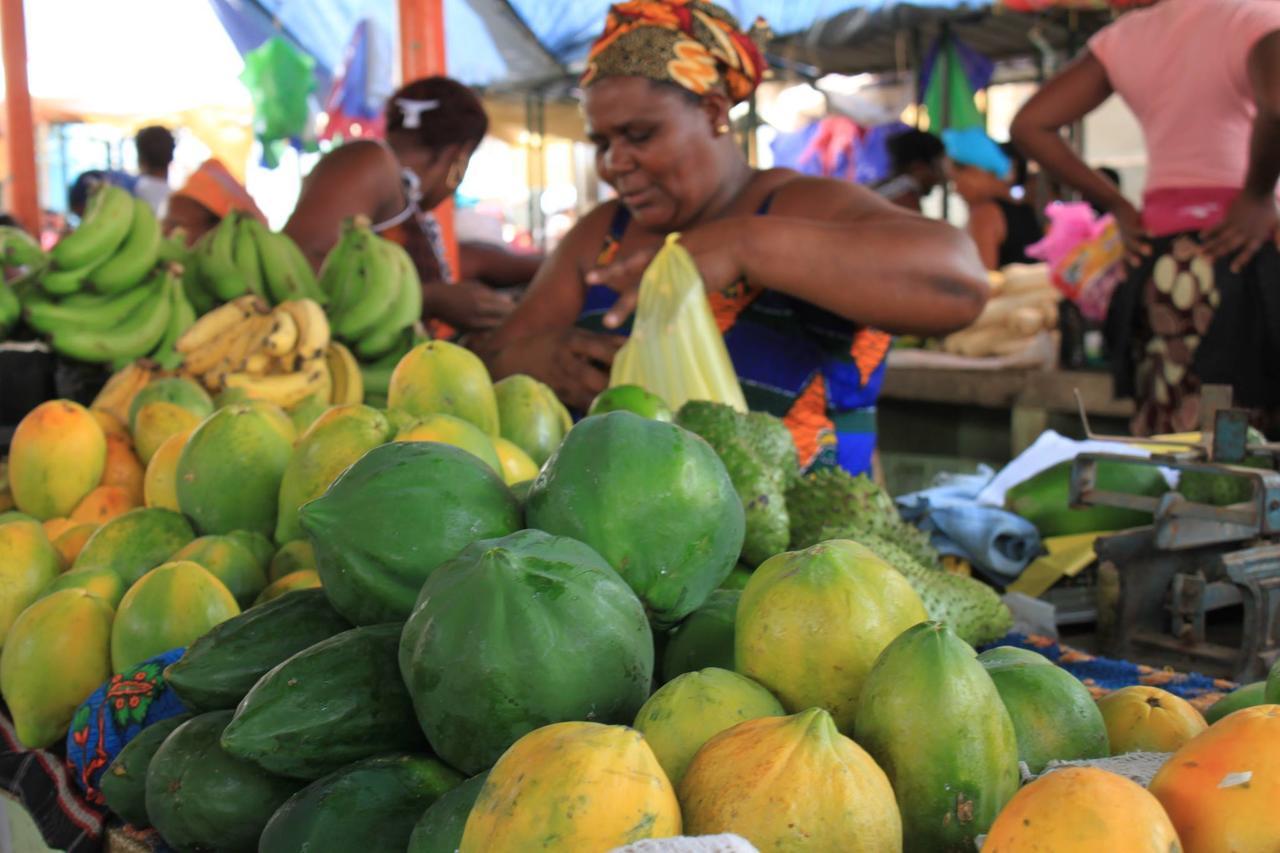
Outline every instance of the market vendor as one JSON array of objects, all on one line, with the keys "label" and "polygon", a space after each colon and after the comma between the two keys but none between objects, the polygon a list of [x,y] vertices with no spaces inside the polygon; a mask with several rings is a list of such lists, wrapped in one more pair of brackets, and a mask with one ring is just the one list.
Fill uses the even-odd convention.
[{"label": "market vendor", "polygon": [[462,181],[472,155],[488,130],[488,118],[478,97],[463,84],[442,76],[413,81],[394,93],[386,104],[386,140],[354,140],[326,154],[306,177],[295,210],[283,230],[297,242],[317,269],[338,239],[344,221],[359,214],[368,217],[377,233],[404,246],[414,261],[423,284],[424,315],[443,321],[458,329],[488,328],[500,323],[515,305],[511,298],[477,281],[454,281],[440,241],[439,226],[431,211],[452,195]]},{"label": "market vendor", "polygon": [[976,244],[981,258],[988,270],[999,270],[1011,264],[1035,263],[1027,254],[1027,248],[1043,239],[1043,231],[1035,212],[1025,197],[1028,168],[1026,161],[1009,148],[998,145],[979,128],[973,128],[960,131],[948,130],[944,132],[954,185],[968,207],[967,231]]},{"label": "market vendor", "polygon": [[750,168],[730,130],[729,109],[752,93],[764,71],[760,53],[727,11],[702,0],[668,0],[614,5],[588,59],[583,106],[600,176],[619,194],[580,219],[549,258],[511,318],[490,338],[475,343],[497,377],[526,372],[548,383],[569,404],[582,410],[608,382],[609,365],[627,333],[641,274],[669,232],[678,231],[701,273],[749,406],[786,417],[805,464],[838,464],[854,472],[867,471],[874,446],[874,408],[891,339],[884,331],[936,335],[962,327],[976,317],[985,302],[987,281],[971,241],[949,226],[895,207],[871,191],[845,181],[802,176],[789,170]]},{"label": "market vendor", "polygon": [[[1149,8],[1129,13],[1096,35],[1082,56],[1038,92],[1019,113],[1012,127],[1013,137],[1029,155],[1115,217],[1135,272],[1113,295],[1105,329],[1118,396],[1133,396],[1138,406],[1131,428],[1137,436],[1198,430],[1202,382],[1232,385],[1235,403],[1255,410],[1258,426],[1275,429],[1280,408],[1280,254],[1275,245],[1277,222],[1276,188],[1280,170],[1280,4],[1271,0],[1160,0]],[[1136,115],[1143,130],[1150,165],[1141,213],[1112,183],[1087,166],[1058,133],[1099,107],[1112,93],[1119,93]]]},{"label": "market vendor", "polygon": [[216,227],[221,220],[233,210],[252,216],[265,224],[267,220],[248,192],[218,159],[209,159],[200,165],[191,175],[183,186],[168,196],[162,231],[167,235],[177,228],[183,228],[188,246],[192,245],[206,233]]}]

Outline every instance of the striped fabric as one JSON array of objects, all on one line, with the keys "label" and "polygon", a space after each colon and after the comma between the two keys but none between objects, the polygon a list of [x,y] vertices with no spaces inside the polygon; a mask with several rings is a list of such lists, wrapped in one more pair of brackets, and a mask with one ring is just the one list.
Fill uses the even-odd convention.
[{"label": "striped fabric", "polygon": [[[854,474],[869,473],[876,439],[875,402],[882,384],[892,336],[847,321],[802,300],[739,282],[726,291],[709,295],[711,306],[750,408],[782,417],[793,434],[804,468],[842,467]],[[588,287],[578,325],[591,331],[630,334],[630,320],[617,330],[605,329],[602,318],[617,300],[617,293],[604,285]],[[620,206],[611,224],[610,233],[597,261],[601,264],[612,262],[631,216]],[[767,198],[757,215],[766,215],[770,203]]]}]

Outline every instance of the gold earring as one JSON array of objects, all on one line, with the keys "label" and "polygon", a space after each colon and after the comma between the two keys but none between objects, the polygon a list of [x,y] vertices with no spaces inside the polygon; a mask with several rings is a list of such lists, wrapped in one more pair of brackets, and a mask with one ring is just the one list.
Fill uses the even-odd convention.
[{"label": "gold earring", "polygon": [[717,135],[723,135],[729,132],[732,129],[728,123],[722,123],[716,127]]},{"label": "gold earring", "polygon": [[455,161],[451,166],[446,178],[447,185],[450,190],[456,189],[460,184],[465,172],[465,164],[459,161]]}]

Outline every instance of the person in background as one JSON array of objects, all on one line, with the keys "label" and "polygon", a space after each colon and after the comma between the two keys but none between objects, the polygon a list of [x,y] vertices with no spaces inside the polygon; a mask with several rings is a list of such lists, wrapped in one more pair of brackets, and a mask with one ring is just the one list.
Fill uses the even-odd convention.
[{"label": "person in background", "polygon": [[[1253,409],[1258,426],[1274,428],[1280,408],[1280,251],[1276,249],[1277,181],[1280,176],[1280,3],[1273,0],[1160,0],[1148,8],[1130,12],[1094,36],[1084,53],[1029,100],[1012,123],[1012,136],[1028,154],[1116,218],[1134,274],[1113,294],[1105,329],[1118,397],[1134,396],[1138,410],[1130,426],[1137,436],[1198,430],[1203,383],[1233,385],[1235,404]],[[1150,165],[1141,213],[1112,183],[1085,164],[1060,135],[1060,129],[1081,120],[1117,92],[1139,119]]]},{"label": "person in background", "polygon": [[610,365],[628,333],[642,274],[670,233],[677,232],[699,271],[749,407],[783,417],[806,468],[838,466],[856,474],[869,471],[875,444],[875,406],[893,333],[943,334],[972,323],[986,301],[987,279],[970,241],[950,226],[909,212],[846,180],[803,176],[787,169],[752,169],[730,129],[729,110],[756,90],[765,67],[757,48],[726,10],[705,0],[655,0],[614,5],[590,54],[583,82],[583,109],[599,175],[619,194],[582,217],[553,251],[510,318],[493,334],[472,340],[496,379],[522,372],[547,382],[568,405],[583,411],[608,382]]},{"label": "person in background", "polygon": [[174,158],[175,142],[174,135],[166,128],[158,125],[145,127],[138,131],[135,138],[139,174],[134,189],[134,194],[148,203],[158,216],[162,215],[164,206],[172,191],[169,182],[169,170]]},{"label": "person in background", "polygon": [[996,270],[1013,263],[1036,263],[1026,253],[1026,248],[1043,238],[1043,230],[1033,209],[1025,200],[1026,162],[1020,158],[1014,161],[982,133],[946,131],[955,188],[969,208],[968,230],[987,269]]},{"label": "person in background", "polygon": [[369,219],[378,233],[403,245],[413,259],[423,283],[423,316],[442,321],[459,330],[493,328],[508,315],[514,304],[512,298],[473,280],[456,281],[444,256],[437,222],[429,212],[451,196],[462,181],[472,154],[487,132],[488,118],[478,97],[464,85],[446,77],[432,77],[411,82],[392,95],[386,106],[386,141],[356,140],[327,153],[306,178],[294,211],[283,230],[295,240],[317,269],[339,237],[343,221],[361,214]]},{"label": "person in background", "polygon": [[888,138],[887,145],[893,176],[875,188],[878,194],[901,207],[920,212],[922,199],[930,195],[935,188],[946,181],[946,150],[941,138],[928,132],[912,129]]},{"label": "person in background", "polygon": [[179,227],[185,232],[187,246],[192,245],[206,233],[214,228],[231,210],[237,210],[252,216],[265,224],[266,219],[248,192],[217,159],[210,159],[201,164],[184,185],[170,196],[162,223],[163,231],[166,236]]},{"label": "person in background", "polygon": [[105,182],[118,186],[133,194],[137,181],[136,177],[122,171],[110,170],[89,170],[80,174],[68,189],[68,210],[78,218],[83,217],[90,192],[95,185]]}]

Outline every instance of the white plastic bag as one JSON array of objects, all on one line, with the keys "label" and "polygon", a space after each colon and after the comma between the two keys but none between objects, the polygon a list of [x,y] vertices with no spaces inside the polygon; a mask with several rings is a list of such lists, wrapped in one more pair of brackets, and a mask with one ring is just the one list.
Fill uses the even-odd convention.
[{"label": "white plastic bag", "polygon": [[704,290],[703,282],[691,256],[678,242],[679,233],[667,235],[665,243],[643,274],[632,332],[628,341],[615,356],[609,385],[638,385],[662,397],[674,412],[689,400],[705,400],[727,404],[744,413],[748,410],[742,391]]}]

